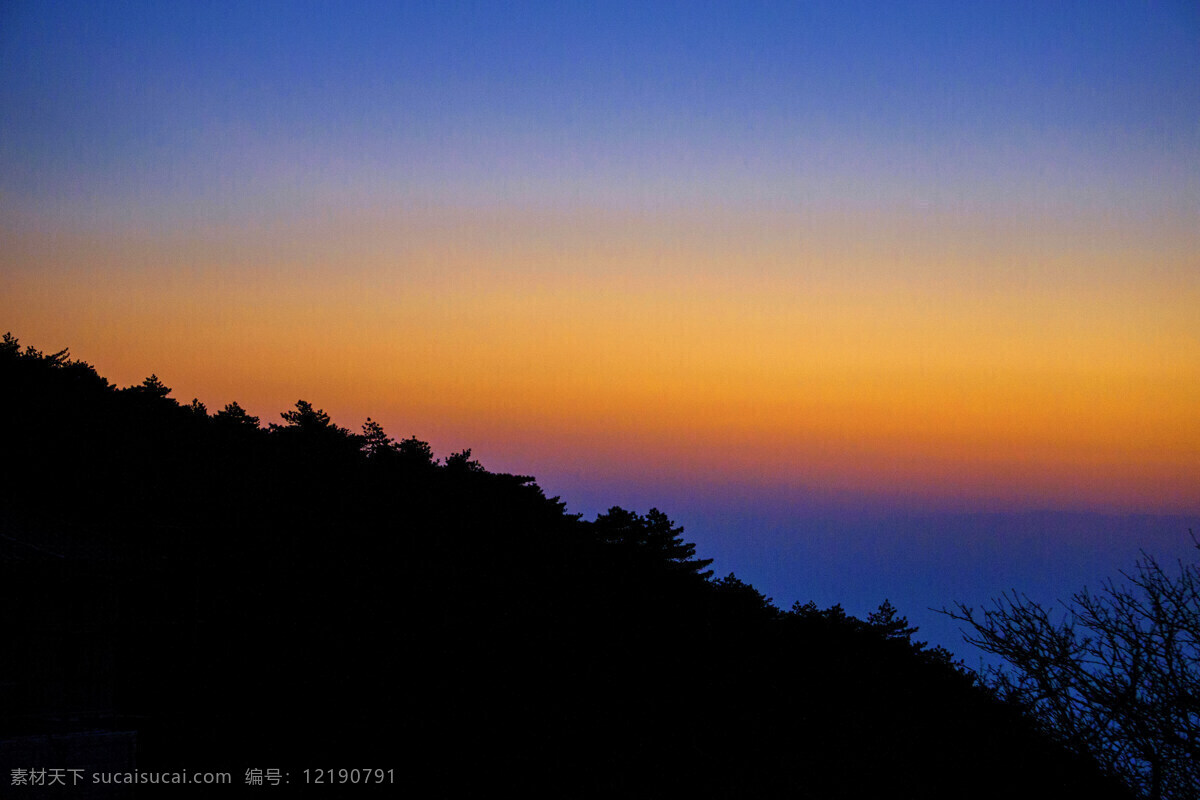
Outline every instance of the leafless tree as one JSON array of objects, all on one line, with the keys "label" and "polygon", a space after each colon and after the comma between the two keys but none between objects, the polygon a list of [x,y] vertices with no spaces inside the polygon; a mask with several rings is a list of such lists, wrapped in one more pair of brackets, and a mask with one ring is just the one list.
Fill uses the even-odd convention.
[{"label": "leafless tree", "polygon": [[1018,594],[1005,595],[982,613],[961,604],[945,614],[970,626],[965,640],[1007,661],[1007,668],[990,668],[982,678],[1002,696],[1024,706],[1043,722],[1048,731],[1075,750],[1091,755],[1104,767],[1119,775],[1138,793],[1153,800],[1194,800],[1200,796],[1200,563],[1179,563],[1179,575],[1171,575],[1144,551],[1133,572],[1121,572],[1123,582],[1106,581],[1099,592],[1079,591],[1058,613]]}]

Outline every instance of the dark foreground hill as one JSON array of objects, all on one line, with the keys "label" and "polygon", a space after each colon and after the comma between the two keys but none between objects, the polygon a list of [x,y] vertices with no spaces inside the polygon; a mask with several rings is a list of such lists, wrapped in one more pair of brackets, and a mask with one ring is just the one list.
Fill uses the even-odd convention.
[{"label": "dark foreground hill", "polygon": [[[570,514],[527,477],[490,473],[462,452],[439,463],[420,439],[394,441],[372,422],[353,435],[304,401],[268,428],[233,404],[217,413],[175,402],[157,378],[118,391],[85,363],[33,351],[6,337],[0,348],[0,615],[6,640],[0,660],[0,754],[62,763],[5,763],[0,786],[18,769],[72,767],[82,760],[146,770],[225,770],[243,792],[296,793],[321,770],[384,769],[387,783],[438,797],[512,789],[526,795],[623,797],[1008,798],[1123,797],[1116,785],[1038,735],[1031,720],[996,700],[943,652],[914,643],[903,618],[887,605],[866,621],[809,606],[782,612],[737,578],[713,579],[666,515],[613,509],[590,523]],[[248,769],[281,769],[289,786],[244,787]],[[119,744],[118,754],[84,745],[103,733]]]}]

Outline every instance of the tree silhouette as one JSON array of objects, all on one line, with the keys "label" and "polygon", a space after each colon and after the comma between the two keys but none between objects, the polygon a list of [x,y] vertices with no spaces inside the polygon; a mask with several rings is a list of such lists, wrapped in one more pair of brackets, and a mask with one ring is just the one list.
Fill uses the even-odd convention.
[{"label": "tree silhouette", "polygon": [[286,426],[272,425],[272,430],[280,430],[289,428],[306,433],[331,431],[336,433],[349,434],[348,429],[341,428],[333,424],[329,415],[323,409],[315,409],[309,401],[299,400],[295,403],[296,409],[282,412],[280,416],[287,424]]},{"label": "tree silhouette", "polygon": [[338,426],[324,410],[315,408],[309,401],[298,400],[294,409],[280,414],[286,425],[273,424],[269,426],[269,432],[295,455],[304,455],[311,459],[330,459],[330,465],[336,461],[345,462],[361,455],[361,437],[352,433],[349,429]]},{"label": "tree silhouette", "polygon": [[223,410],[216,413],[213,418],[217,424],[236,429],[247,429],[258,430],[260,426],[260,419],[256,416],[251,415],[235,401],[226,405]]},{"label": "tree silhouette", "polygon": [[644,516],[618,507],[613,507],[592,522],[592,529],[600,540],[611,544],[635,558],[669,567],[674,570],[698,575],[704,579],[712,575],[711,570],[704,570],[713,559],[695,559],[695,544],[683,541],[682,534],[685,528],[676,525],[660,510],[653,508]]},{"label": "tree silhouette", "polygon": [[432,448],[429,444],[414,435],[397,443],[396,448],[404,463],[419,467],[430,467],[435,465],[435,458]]},{"label": "tree silhouette", "polygon": [[749,618],[774,618],[779,616],[779,611],[772,603],[772,598],[767,597],[752,586],[731,574],[712,582],[712,587],[727,605],[738,609]]},{"label": "tree silhouette", "polygon": [[132,391],[152,397],[159,398],[166,398],[172,390],[163,384],[156,374],[152,374],[137,386],[130,387]]},{"label": "tree silhouette", "polygon": [[869,613],[867,620],[868,625],[876,629],[887,639],[897,639],[910,640],[912,635],[916,633],[918,628],[909,626],[906,617],[900,615],[897,609],[891,604],[889,600],[885,600],[876,611]]},{"label": "tree silhouette", "polygon": [[1059,621],[1049,609],[1025,597],[1006,595],[981,614],[963,605],[944,613],[972,627],[965,640],[1006,660],[1010,670],[993,669],[986,675],[991,686],[1003,696],[1031,710],[1053,734],[1078,752],[1089,754],[1146,798],[1180,800],[1196,797],[1200,787],[1200,564],[1179,564],[1179,575],[1171,576],[1145,552],[1132,573],[1121,573],[1129,585],[1106,581],[1098,595],[1085,590],[1075,594]]},{"label": "tree silhouette", "polygon": [[468,448],[452,454],[446,458],[445,467],[448,471],[456,473],[478,473],[486,471],[478,460],[471,459],[471,449]]},{"label": "tree silhouette", "polygon": [[368,458],[377,459],[397,454],[397,447],[395,441],[387,435],[381,424],[368,417],[362,428],[362,448],[364,453]]}]

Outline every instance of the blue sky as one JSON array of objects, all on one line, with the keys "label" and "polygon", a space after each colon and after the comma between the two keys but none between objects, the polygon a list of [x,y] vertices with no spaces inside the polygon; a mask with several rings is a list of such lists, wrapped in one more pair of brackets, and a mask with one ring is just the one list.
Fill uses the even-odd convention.
[{"label": "blue sky", "polygon": [[240,214],[298,203],[422,199],[436,202],[635,205],[912,202],[939,205],[1117,205],[1114,193],[1132,191],[1158,211],[1163,193],[1195,202],[1195,181],[1178,159],[1197,159],[1198,52],[1195,4],[1090,3],[523,4],[359,4],[350,13],[335,3],[8,5],[0,66],[7,77],[1,97],[5,193],[53,208],[96,205],[115,194],[148,216],[168,207]]}]

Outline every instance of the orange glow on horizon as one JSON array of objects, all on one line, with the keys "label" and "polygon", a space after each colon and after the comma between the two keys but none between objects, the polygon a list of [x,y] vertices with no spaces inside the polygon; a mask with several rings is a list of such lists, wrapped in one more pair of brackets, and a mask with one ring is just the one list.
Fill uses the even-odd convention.
[{"label": "orange glow on horizon", "polygon": [[444,437],[466,446],[510,449],[534,471],[574,458],[602,474],[672,474],[809,485],[895,496],[1163,511],[1194,511],[1200,489],[1200,424],[1194,410],[1200,384],[1200,344],[1194,312],[1200,302],[1200,262],[1178,239],[1161,244],[1135,239],[1068,247],[1049,234],[1009,242],[979,226],[959,225],[940,239],[894,225],[872,242],[844,225],[767,226],[743,240],[738,223],[713,229],[677,219],[661,225],[508,219],[478,224],[353,225],[245,239],[245,234],[133,237],[5,233],[6,328],[40,349],[67,347],[121,386],[156,372],[183,402],[196,395],[214,410],[235,399],[270,422],[299,398],[311,400],[354,429],[369,415],[398,436]]}]

